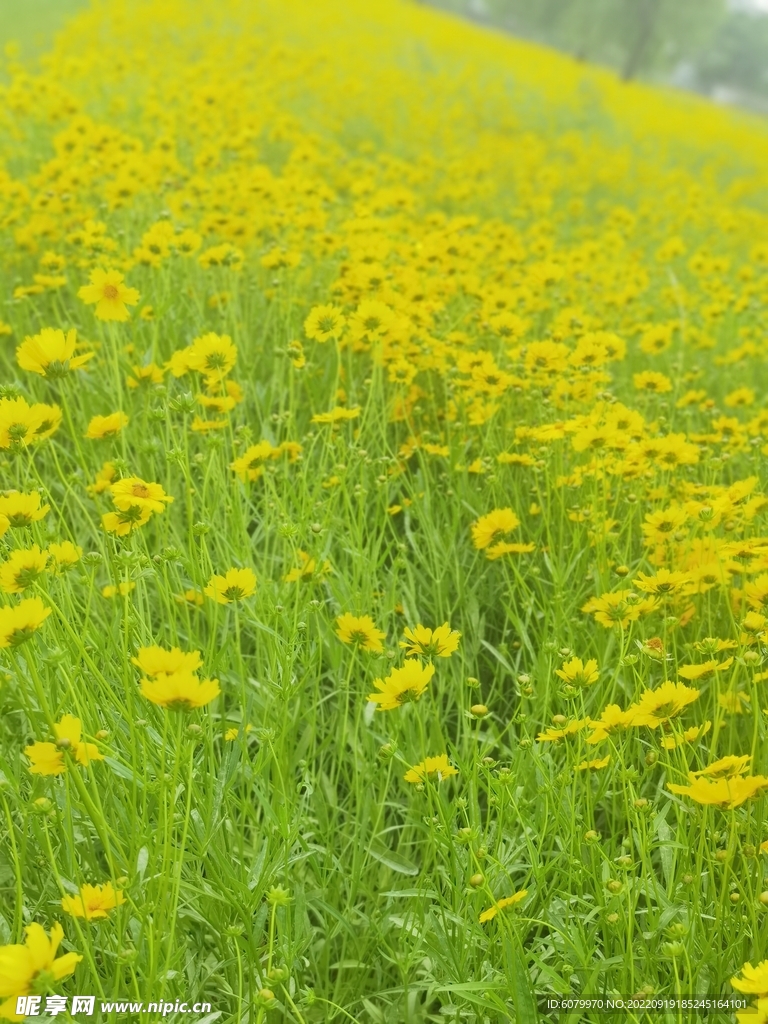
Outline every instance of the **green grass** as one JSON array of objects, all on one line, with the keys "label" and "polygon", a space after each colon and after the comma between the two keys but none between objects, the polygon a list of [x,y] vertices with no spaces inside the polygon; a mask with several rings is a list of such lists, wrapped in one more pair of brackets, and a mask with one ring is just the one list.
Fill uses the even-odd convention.
[{"label": "green grass", "polygon": [[61,29],[68,18],[79,10],[87,6],[86,0],[0,0],[0,46],[4,47],[9,43],[18,43],[21,57],[28,59],[36,57],[49,48],[57,31]]}]

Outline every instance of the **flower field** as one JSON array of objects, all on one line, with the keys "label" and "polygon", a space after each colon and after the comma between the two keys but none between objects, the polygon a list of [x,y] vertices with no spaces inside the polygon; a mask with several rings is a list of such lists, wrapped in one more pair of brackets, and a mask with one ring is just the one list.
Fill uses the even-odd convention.
[{"label": "flower field", "polygon": [[612,75],[400,0],[356,4],[299,0],[92,0],[34,67],[6,48],[0,90],[0,468],[0,1018],[21,1020],[31,998],[95,996],[97,1019],[121,1019],[103,1000],[161,1001],[166,1020],[185,1020],[181,1002],[211,1004],[195,1021],[391,1024],[700,1019],[695,1008],[611,1014],[547,1009],[545,997],[745,998],[744,1024],[768,1022],[768,497],[764,494],[768,433],[768,128],[681,94],[617,82]]}]

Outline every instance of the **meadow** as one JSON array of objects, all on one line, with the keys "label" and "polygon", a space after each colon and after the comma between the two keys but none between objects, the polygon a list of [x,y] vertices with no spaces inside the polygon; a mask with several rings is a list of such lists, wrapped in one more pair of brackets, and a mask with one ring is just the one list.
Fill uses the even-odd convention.
[{"label": "meadow", "polygon": [[[642,1000],[745,998],[750,1011],[717,1010],[708,1019],[768,1022],[768,698],[768,498],[764,493],[768,444],[768,125],[682,94],[638,85],[410,3],[285,0],[92,0],[38,60],[6,47],[0,89],[0,1019],[73,1008],[73,996],[95,996],[94,1020],[388,1024],[700,1020],[696,1007],[644,1011]],[[545,997],[638,999],[626,1013],[547,1009]],[[135,1011],[101,1005],[127,1000],[146,1004]]]}]

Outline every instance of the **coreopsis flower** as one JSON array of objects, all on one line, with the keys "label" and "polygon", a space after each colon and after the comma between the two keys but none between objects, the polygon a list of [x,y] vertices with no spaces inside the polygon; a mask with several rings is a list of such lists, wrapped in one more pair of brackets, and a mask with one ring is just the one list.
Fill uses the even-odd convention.
[{"label": "coreopsis flower", "polygon": [[703,769],[691,773],[696,777],[704,776],[715,779],[732,777],[743,774],[748,771],[751,760],[751,755],[726,755]]},{"label": "coreopsis flower", "polygon": [[203,707],[220,694],[218,679],[200,679],[186,668],[170,674],[161,673],[150,679],[142,678],[140,686],[141,694],[154,704],[172,710],[189,710]]},{"label": "coreopsis flower", "polygon": [[129,417],[120,411],[118,411],[105,416],[97,415],[91,418],[86,432],[84,437],[88,439],[102,439],[116,435],[129,423]]},{"label": "coreopsis flower", "polygon": [[91,271],[88,285],[82,286],[78,291],[78,297],[87,304],[96,306],[94,313],[99,320],[125,322],[130,316],[127,307],[138,304],[140,296],[137,290],[124,284],[124,275],[114,270],[103,270],[98,268]]},{"label": "coreopsis flower", "polygon": [[491,920],[501,911],[522,901],[527,896],[528,890],[520,890],[510,896],[494,902],[491,907],[488,908],[479,915],[479,923],[485,923]]},{"label": "coreopsis flower", "polygon": [[124,597],[134,590],[136,586],[135,582],[131,581],[121,581],[118,585],[110,584],[103,587],[100,594],[107,599],[112,599],[118,596]]},{"label": "coreopsis flower", "polygon": [[724,809],[733,809],[759,794],[768,787],[768,777],[735,775],[710,781],[703,777],[696,777],[693,773],[689,773],[689,787],[667,782],[667,787],[671,792],[685,796],[702,805],[718,806]]},{"label": "coreopsis flower", "polygon": [[84,550],[70,541],[66,540],[59,543],[50,543],[47,549],[47,553],[53,565],[54,572],[63,572],[73,567],[81,559]]},{"label": "coreopsis flower", "polygon": [[139,648],[136,656],[131,658],[132,663],[139,667],[145,675],[154,678],[159,676],[173,674],[179,672],[188,672],[195,673],[201,667],[201,652],[197,650],[189,652],[182,652],[177,646],[168,650],[156,645]]},{"label": "coreopsis flower", "polygon": [[587,686],[594,684],[600,678],[596,659],[591,659],[584,663],[581,658],[574,657],[563,664],[562,669],[555,669],[555,674],[564,681],[574,687]]},{"label": "coreopsis flower", "polygon": [[241,727],[237,726],[232,726],[225,731],[224,738],[225,742],[231,742],[237,739],[240,734],[247,735],[253,731],[253,725],[248,723]]},{"label": "coreopsis flower", "polygon": [[700,691],[686,686],[684,684],[667,681],[655,690],[645,690],[638,701],[628,709],[632,726],[646,726],[654,728],[675,718],[690,704],[699,699]]},{"label": "coreopsis flower", "polygon": [[346,323],[346,319],[340,309],[331,305],[321,305],[313,308],[305,320],[304,325],[305,336],[309,339],[324,343],[331,339],[335,339],[339,337]]},{"label": "coreopsis flower", "polygon": [[0,607],[0,648],[16,647],[30,639],[34,633],[51,613],[51,609],[46,607],[38,596],[23,600],[19,604]]},{"label": "coreopsis flower", "polygon": [[691,744],[699,740],[711,730],[712,725],[711,721],[707,720],[699,726],[693,726],[683,732],[682,735],[666,735],[661,737],[661,745],[664,749],[673,750],[687,743]]},{"label": "coreopsis flower", "polygon": [[730,983],[737,991],[747,994],[762,996],[768,996],[768,960],[764,960],[754,967],[749,963],[745,963],[741,969],[741,976],[732,977]]},{"label": "coreopsis flower", "polygon": [[[586,717],[582,719],[570,720],[565,719],[564,716],[556,716],[552,726],[538,734],[536,738],[538,742],[558,742],[563,739],[568,738],[575,735],[594,724],[590,718]],[[558,721],[559,717],[564,720]]]},{"label": "coreopsis flower", "polygon": [[147,509],[153,513],[160,513],[164,512],[166,504],[173,502],[173,497],[166,494],[162,485],[145,481],[137,477],[128,477],[120,480],[110,485],[113,503],[119,511],[125,512],[131,509]]},{"label": "coreopsis flower", "polygon": [[442,754],[436,756],[428,757],[407,771],[403,777],[405,781],[415,784],[421,783],[426,779],[434,778],[439,781],[450,776],[458,774],[458,770],[450,764],[447,754]]},{"label": "coreopsis flower", "polygon": [[229,424],[228,419],[208,420],[204,420],[199,416],[195,416],[190,426],[191,431],[199,433],[207,433],[213,431],[226,429]]},{"label": "coreopsis flower", "polygon": [[592,598],[582,607],[582,611],[593,614],[596,621],[607,628],[618,626],[623,629],[643,615],[653,611],[657,605],[657,599],[653,597],[641,599],[630,590],[624,589],[618,591],[605,593],[597,597]]},{"label": "coreopsis flower", "polygon": [[178,604],[191,606],[195,608],[201,607],[204,603],[204,595],[198,590],[191,588],[182,593],[174,595],[174,599]]},{"label": "coreopsis flower", "polygon": [[574,771],[596,771],[601,770],[607,766],[612,758],[610,754],[600,759],[586,760],[582,761],[575,767]]},{"label": "coreopsis flower", "polygon": [[360,407],[348,408],[337,406],[328,412],[324,413],[315,414],[310,422],[320,424],[334,424],[338,422],[352,420],[358,418],[361,411]]},{"label": "coreopsis flower", "polygon": [[386,634],[378,629],[370,616],[355,616],[350,613],[344,613],[336,618],[336,635],[343,642],[373,653],[379,653],[383,651],[382,641]]},{"label": "coreopsis flower", "polygon": [[13,399],[4,397],[0,400],[0,449],[12,449],[22,447],[41,441],[51,436],[59,427],[62,417],[62,411],[58,405],[37,403],[30,406],[23,397]]},{"label": "coreopsis flower", "polygon": [[301,564],[297,567],[292,568],[288,573],[283,576],[283,581],[288,583],[297,582],[308,582],[321,580],[332,571],[331,563],[327,559],[318,564],[317,560],[304,551],[299,550],[298,554]]},{"label": "coreopsis flower", "polygon": [[217,383],[227,376],[234,366],[237,359],[237,348],[228,335],[220,336],[214,333],[209,333],[193,340],[186,357],[186,364],[188,369],[197,371],[205,376],[207,386]]},{"label": "coreopsis flower", "polygon": [[257,580],[252,570],[248,568],[239,569],[231,568],[223,575],[213,575],[204,589],[204,594],[220,604],[227,604],[240,601],[252,595],[255,591]]},{"label": "coreopsis flower", "polygon": [[29,549],[17,549],[11,552],[7,560],[0,565],[0,589],[5,593],[20,593],[32,585],[45,570],[48,559],[48,552],[42,551],[36,543]]},{"label": "coreopsis flower", "polygon": [[370,342],[378,341],[388,333],[395,321],[395,315],[392,309],[384,303],[377,300],[365,300],[359,304],[354,313],[349,317],[348,324],[351,336],[354,340],[359,341],[364,339]]},{"label": "coreopsis flower", "polygon": [[660,568],[655,575],[649,576],[643,573],[639,573],[639,577],[632,582],[641,590],[659,597],[670,597],[679,592],[691,580],[691,576],[687,573]]},{"label": "coreopsis flower", "polygon": [[35,992],[67,977],[73,973],[82,956],[74,952],[68,952],[57,958],[58,949],[64,936],[62,926],[57,921],[47,935],[42,925],[35,923],[25,926],[25,943],[0,946],[0,998],[5,999],[0,1006],[0,1018],[23,1021],[24,1016],[16,1013],[17,998]]},{"label": "coreopsis flower", "polygon": [[591,745],[597,744],[609,736],[615,730],[628,728],[631,723],[632,717],[627,711],[623,711],[619,705],[609,704],[604,709],[599,719],[590,721],[590,725],[593,730],[586,742]]},{"label": "coreopsis flower", "polygon": [[131,374],[125,379],[128,387],[134,389],[141,387],[155,386],[163,383],[164,375],[164,370],[156,365],[154,362],[150,362],[147,366],[137,365],[133,365],[131,369]]},{"label": "coreopsis flower", "polygon": [[130,506],[126,509],[106,513],[101,516],[102,527],[107,531],[121,537],[129,535],[132,531],[146,525],[153,513],[149,507]]},{"label": "coreopsis flower", "polygon": [[733,663],[733,657],[730,657],[721,662],[711,659],[705,662],[697,664],[689,664],[678,667],[677,674],[687,681],[693,681],[708,678],[719,672],[727,670]]},{"label": "coreopsis flower", "polygon": [[479,550],[483,550],[502,540],[505,535],[515,530],[520,524],[520,520],[510,507],[500,509],[496,509],[482,516],[472,524],[471,530],[474,547]]},{"label": "coreopsis flower", "polygon": [[683,507],[672,507],[668,509],[646,514],[644,522],[641,528],[646,544],[663,544],[672,539],[673,534],[683,526],[688,519],[688,513]]},{"label": "coreopsis flower", "polygon": [[81,886],[79,894],[75,896],[66,896],[62,898],[61,905],[64,911],[74,917],[83,918],[87,920],[94,920],[107,918],[110,911],[125,903],[125,898],[122,890],[115,889],[111,882],[97,885],[85,884]]},{"label": "coreopsis flower", "polygon": [[490,560],[495,560],[510,554],[521,554],[530,553],[535,550],[535,544],[531,542],[510,542],[500,541],[486,549],[486,557]]},{"label": "coreopsis flower", "polygon": [[11,528],[17,528],[26,527],[42,519],[50,510],[50,505],[42,505],[41,495],[37,492],[25,493],[12,490],[0,496],[0,517],[3,517]]},{"label": "coreopsis flower", "polygon": [[253,481],[263,474],[263,462],[274,457],[279,453],[279,449],[275,448],[267,439],[256,444],[249,446],[243,454],[231,463],[230,467],[242,481]]},{"label": "coreopsis flower", "polygon": [[52,727],[57,742],[37,742],[26,747],[24,752],[31,762],[30,774],[53,775],[63,774],[67,769],[66,753],[70,754],[79,765],[86,766],[92,761],[104,759],[103,755],[95,744],[82,741],[82,722],[72,715],[64,715],[60,721]]},{"label": "coreopsis flower", "polygon": [[97,473],[94,483],[87,485],[86,489],[89,494],[94,495],[102,493],[107,490],[114,481],[118,471],[112,462],[107,461],[103,463],[102,467]]},{"label": "coreopsis flower", "polygon": [[400,642],[399,646],[406,650],[406,657],[412,657],[419,656],[448,658],[458,649],[461,633],[455,630],[451,630],[449,623],[445,622],[442,626],[431,629],[420,624],[413,628],[407,627],[403,630],[406,639]]},{"label": "coreopsis flower", "polygon": [[385,679],[375,679],[373,685],[378,692],[367,695],[367,700],[378,705],[377,711],[395,710],[404,704],[418,701],[425,691],[435,671],[433,663],[424,665],[415,659],[407,659],[402,667],[393,669]]},{"label": "coreopsis flower", "polygon": [[58,379],[68,375],[72,371],[82,369],[95,354],[93,351],[75,356],[76,332],[73,328],[65,334],[61,329],[44,328],[39,334],[26,337],[24,341],[16,350],[17,363],[22,369],[36,373],[49,379]]},{"label": "coreopsis flower", "polygon": [[671,380],[665,374],[655,371],[644,371],[633,375],[633,381],[634,387],[638,390],[654,393],[665,393],[673,390],[673,385]]}]

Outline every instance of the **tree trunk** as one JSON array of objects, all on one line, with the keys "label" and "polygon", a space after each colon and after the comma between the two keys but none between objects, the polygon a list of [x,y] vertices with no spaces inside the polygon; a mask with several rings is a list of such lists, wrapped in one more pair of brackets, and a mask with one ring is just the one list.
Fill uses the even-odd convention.
[{"label": "tree trunk", "polygon": [[628,0],[638,11],[638,18],[634,38],[631,42],[622,73],[622,80],[631,81],[636,75],[641,67],[654,34],[660,6],[659,0]]}]

